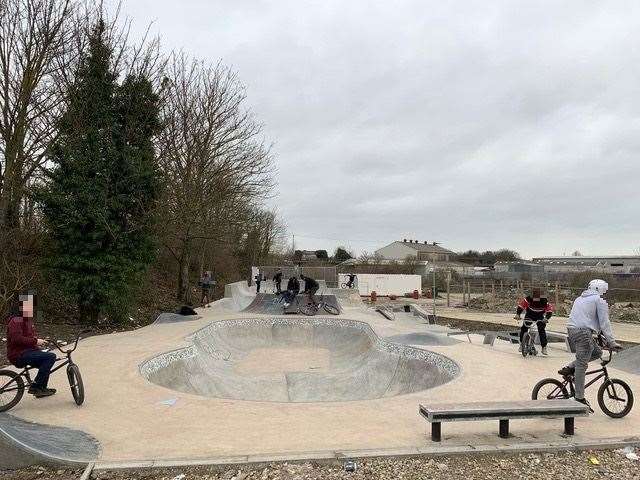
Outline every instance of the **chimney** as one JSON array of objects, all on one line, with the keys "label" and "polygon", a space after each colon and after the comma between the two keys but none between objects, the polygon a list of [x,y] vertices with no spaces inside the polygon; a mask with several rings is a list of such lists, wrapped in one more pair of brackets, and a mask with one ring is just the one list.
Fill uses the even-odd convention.
[{"label": "chimney", "polygon": [[406,237],[404,240],[403,238],[403,243],[406,243],[407,241]]},{"label": "chimney", "polygon": [[424,241],[425,246],[428,242],[426,241]]}]

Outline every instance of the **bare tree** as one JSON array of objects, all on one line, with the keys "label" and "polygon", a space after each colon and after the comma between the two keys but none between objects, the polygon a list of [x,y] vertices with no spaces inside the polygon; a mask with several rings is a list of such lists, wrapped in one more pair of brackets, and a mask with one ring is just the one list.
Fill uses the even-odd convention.
[{"label": "bare tree", "polygon": [[0,2],[0,229],[17,227],[20,204],[27,182],[44,163],[46,148],[55,132],[55,121],[60,115],[63,99],[55,82],[61,70],[66,68],[68,61],[67,55],[71,32],[67,19],[72,7],[70,0],[14,0]]},{"label": "bare tree", "polygon": [[189,271],[193,255],[198,243],[214,249],[220,244],[239,241],[246,225],[252,221],[260,201],[270,194],[272,187],[272,168],[269,150],[260,138],[261,127],[244,107],[245,93],[234,72],[220,64],[213,66],[190,60],[184,54],[177,54],[169,63],[164,84],[165,103],[163,113],[164,129],[158,140],[160,164],[167,181],[164,217],[164,244],[179,265],[177,298],[187,302],[189,289]]}]

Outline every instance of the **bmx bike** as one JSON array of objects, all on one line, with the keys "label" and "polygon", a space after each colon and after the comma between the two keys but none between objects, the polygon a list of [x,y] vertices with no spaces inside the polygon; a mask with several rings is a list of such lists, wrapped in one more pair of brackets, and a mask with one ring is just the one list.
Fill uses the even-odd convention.
[{"label": "bmx bike", "polygon": [[[585,384],[585,390],[601,379],[604,379],[598,390],[597,397],[599,406],[604,413],[612,418],[624,418],[631,410],[634,403],[634,397],[630,386],[622,380],[610,377],[607,368],[612,359],[614,350],[605,346],[604,339],[599,335],[596,341],[603,349],[609,352],[608,358],[601,358],[601,368],[585,372],[587,377],[596,375]],[[566,399],[575,397],[574,376],[571,374],[563,376],[562,381],[554,378],[547,378],[540,381],[534,386],[532,393],[532,399]]]},{"label": "bmx bike", "polygon": [[538,322],[542,322],[545,320],[530,320],[525,318],[523,321],[524,325],[527,329],[523,336],[521,344],[521,353],[523,357],[532,356],[537,356],[538,352],[535,346],[535,337],[531,330],[533,326],[538,324]]},{"label": "bmx bike", "polygon": [[328,313],[333,315],[337,315],[340,313],[338,308],[335,306],[326,302],[324,298],[324,294],[320,295],[319,301],[316,305],[312,300],[310,294],[307,294],[308,301],[306,305],[300,306],[300,312],[305,315],[310,316],[314,316],[322,309]]},{"label": "bmx bike", "polygon": [[[30,373],[35,367],[27,366],[18,372],[11,370],[0,370],[0,412],[5,412],[16,406],[21,400],[26,390],[32,385],[32,381]],[[81,335],[89,333],[89,329],[81,332],[77,335],[71,348],[63,349],[60,341],[49,341],[48,343],[59,350],[63,354],[63,358],[56,358],[57,365],[51,370],[51,374],[65,367],[69,384],[75,403],[79,406],[83,404],[85,397],[84,387],[79,368],[72,360],[72,354],[77,348]]]}]

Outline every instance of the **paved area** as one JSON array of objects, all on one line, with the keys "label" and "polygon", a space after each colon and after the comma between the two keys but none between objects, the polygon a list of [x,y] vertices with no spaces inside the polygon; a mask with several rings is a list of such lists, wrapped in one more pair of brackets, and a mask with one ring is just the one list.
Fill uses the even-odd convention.
[{"label": "paved area", "polygon": [[[433,446],[427,434],[427,424],[418,414],[418,405],[432,402],[514,400],[529,399],[532,388],[539,379],[552,375],[571,358],[562,346],[552,346],[549,357],[521,358],[514,345],[499,341],[493,346],[462,342],[445,345],[415,345],[451,358],[461,367],[461,374],[453,380],[435,388],[391,397],[357,401],[321,403],[274,403],[210,397],[177,391],[150,382],[140,374],[139,366],[160,354],[190,346],[193,333],[217,321],[253,317],[224,309],[199,309],[201,318],[187,322],[156,324],[134,331],[89,338],[81,342],[74,358],[81,367],[87,391],[87,400],[81,408],[74,405],[63,375],[53,376],[53,384],[61,393],[51,398],[36,400],[29,395],[11,413],[26,420],[83,431],[99,440],[101,448],[100,461],[132,461],[222,459],[264,459],[274,455],[289,458],[323,458],[329,450],[336,455],[395,450],[436,453],[439,449],[500,448],[537,444],[571,445],[578,443],[637,438],[640,428],[640,411],[637,407],[623,420],[610,419],[597,410],[591,417],[576,419],[576,437],[564,438],[557,421],[547,419],[514,421],[511,426],[512,438],[503,441],[497,435],[495,422],[454,423],[447,427],[441,446]],[[380,338],[438,331],[418,317],[400,315],[393,322],[354,307],[337,318],[366,322]],[[636,392],[640,392],[640,376],[611,369],[611,373],[626,380]],[[263,358],[258,351],[255,358],[247,358],[243,368],[255,369]],[[303,361],[304,353],[292,359],[280,358],[284,365]],[[593,388],[586,393],[596,406]],[[321,352],[317,352],[319,362],[324,362]],[[263,366],[272,369],[278,361]]]},{"label": "paved area", "polygon": [[[514,314],[490,313],[470,310],[462,308],[453,308],[441,307],[437,309],[437,316],[444,319],[448,318],[498,324],[511,325],[519,328],[520,322],[514,319]],[[632,324],[628,323],[612,322],[613,331],[617,339],[621,341],[635,343],[640,343],[640,325]],[[549,322],[548,329],[552,331],[557,331],[566,332],[567,317],[563,317],[553,316]]]}]

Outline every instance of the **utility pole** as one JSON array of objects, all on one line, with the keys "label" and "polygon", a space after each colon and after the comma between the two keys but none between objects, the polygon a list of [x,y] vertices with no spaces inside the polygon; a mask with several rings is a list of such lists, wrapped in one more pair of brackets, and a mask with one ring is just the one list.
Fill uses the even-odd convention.
[{"label": "utility pole", "polygon": [[432,270],[433,274],[433,283],[432,292],[433,308],[433,312],[434,322],[435,324],[436,318],[436,271],[435,266]]}]

